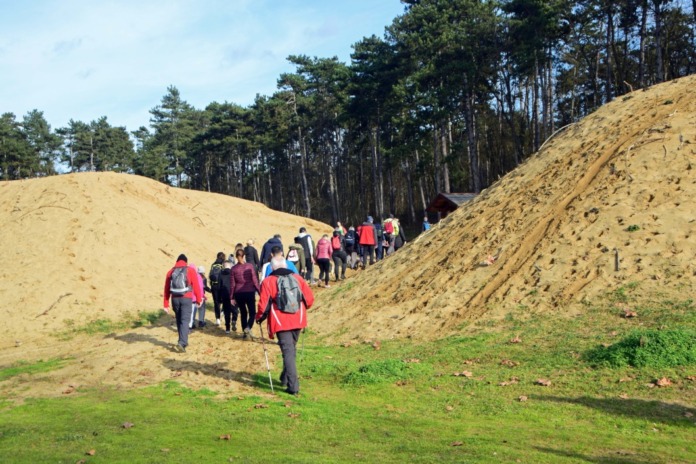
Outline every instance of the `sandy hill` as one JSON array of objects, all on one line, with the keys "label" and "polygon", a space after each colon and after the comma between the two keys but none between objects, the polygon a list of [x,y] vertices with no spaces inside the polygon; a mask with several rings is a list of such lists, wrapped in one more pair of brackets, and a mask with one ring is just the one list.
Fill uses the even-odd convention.
[{"label": "sandy hill", "polygon": [[318,222],[272,210],[258,203],[216,194],[173,188],[139,176],[110,173],[81,173],[31,180],[0,183],[0,251],[6,264],[0,272],[0,290],[5,321],[13,328],[13,337],[0,341],[0,348],[14,344],[14,340],[64,329],[69,318],[77,327],[98,318],[118,319],[125,313],[143,310],[154,311],[162,306],[164,275],[181,252],[186,253],[190,263],[204,265],[208,270],[218,251],[232,252],[236,243],[254,239],[259,253],[264,242],[275,233],[280,233],[286,245],[303,225],[314,235],[331,230],[329,226]]},{"label": "sandy hill", "polygon": [[[317,306],[314,326],[322,332],[340,334],[339,338],[408,336],[438,337],[456,330],[464,322],[481,317],[500,317],[511,311],[520,313],[552,310],[570,312],[580,309],[579,301],[596,301],[608,292],[632,281],[643,295],[680,299],[693,298],[696,269],[696,120],[696,75],[623,96],[554,136],[533,157],[460,209],[391,257],[357,276],[349,293],[337,288]],[[498,258],[490,265],[484,263],[490,256]]]}]

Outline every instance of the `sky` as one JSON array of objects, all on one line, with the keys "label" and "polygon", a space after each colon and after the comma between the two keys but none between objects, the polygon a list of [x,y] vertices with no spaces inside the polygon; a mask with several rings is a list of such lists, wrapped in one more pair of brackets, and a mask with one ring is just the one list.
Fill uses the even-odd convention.
[{"label": "sky", "polygon": [[158,105],[170,85],[177,87],[183,99],[201,110],[214,101],[250,105],[257,94],[272,96],[279,74],[296,70],[285,58],[292,54],[324,58],[336,57],[348,64],[353,44],[370,35],[384,36],[384,29],[405,9],[399,0],[26,0],[0,0],[0,113],[14,113],[19,120],[32,109],[41,110],[53,129],[66,126],[70,119],[89,122],[105,115],[112,126],[124,126],[130,131],[149,124],[149,110]]}]

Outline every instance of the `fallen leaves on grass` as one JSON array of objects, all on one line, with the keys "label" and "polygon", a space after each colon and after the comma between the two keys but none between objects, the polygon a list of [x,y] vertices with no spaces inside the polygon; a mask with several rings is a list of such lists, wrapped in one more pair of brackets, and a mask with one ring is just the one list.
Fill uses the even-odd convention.
[{"label": "fallen leaves on grass", "polygon": [[509,343],[514,344],[521,343],[522,341],[522,339],[518,336],[520,335],[516,335],[515,337],[509,340]]},{"label": "fallen leaves on grass", "polygon": [[684,412],[684,417],[689,418],[695,417],[694,416],[694,414],[688,411]]},{"label": "fallen leaves on grass", "polygon": [[92,449],[88,451],[87,450],[86,455],[90,456],[94,456],[96,454],[96,450],[94,449]]},{"label": "fallen leaves on grass", "polygon": [[535,382],[536,385],[544,386],[546,387],[551,386],[552,382],[550,380],[541,378],[539,380],[538,378]]},{"label": "fallen leaves on grass", "polygon": [[501,386],[507,386],[519,383],[519,378],[517,377],[513,377],[508,381],[504,381],[499,383],[498,385]]},{"label": "fallen leaves on grass", "polygon": [[519,362],[513,361],[509,359],[502,359],[500,363],[501,365],[509,367],[517,367],[519,364]]},{"label": "fallen leaves on grass", "polygon": [[465,365],[472,365],[477,363],[481,360],[477,359],[466,359],[468,360],[464,360],[463,363]]},{"label": "fallen leaves on grass", "polygon": [[635,380],[631,377],[624,377],[626,378],[621,378],[617,381],[620,383],[629,382]]},{"label": "fallen leaves on grass", "polygon": [[342,346],[345,348],[351,347],[352,346],[352,342],[345,342]]},{"label": "fallen leaves on grass", "polygon": [[373,349],[378,350],[382,349],[381,348],[381,342],[382,341],[378,340],[373,343],[372,344]]},{"label": "fallen leaves on grass", "polygon": [[300,417],[300,413],[294,413],[290,412],[289,414],[288,412],[288,417],[295,419]]},{"label": "fallen leaves on grass", "polygon": [[696,381],[696,376],[693,375],[691,376],[686,377],[686,380],[692,381]]},{"label": "fallen leaves on grass", "polygon": [[446,411],[450,412],[454,410],[454,407],[450,405],[448,405],[445,407]]},{"label": "fallen leaves on grass", "polygon": [[634,318],[638,316],[637,312],[633,310],[629,307],[625,305],[619,307],[622,311],[622,312],[621,316],[625,318]]},{"label": "fallen leaves on grass", "polygon": [[458,377],[462,376],[465,377],[469,378],[473,376],[473,373],[469,371],[463,371],[461,372],[457,372],[453,373],[453,376]]},{"label": "fallen leaves on grass", "polygon": [[396,387],[397,386],[403,386],[407,385],[407,381],[405,380],[399,380],[395,382]]},{"label": "fallen leaves on grass", "polygon": [[416,358],[409,358],[402,361],[405,363],[420,363],[421,361],[420,359]]},{"label": "fallen leaves on grass", "polygon": [[130,428],[134,427],[135,424],[134,424],[130,422],[125,422],[122,424],[122,428],[126,429],[130,429]]},{"label": "fallen leaves on grass", "polygon": [[655,383],[656,386],[659,387],[667,387],[672,385],[672,381],[669,379],[665,377],[658,379]]},{"label": "fallen leaves on grass", "polygon": [[463,442],[459,441],[455,441],[451,443],[450,442],[450,446],[455,447],[463,446]]},{"label": "fallen leaves on grass", "polygon": [[620,394],[619,397],[621,399],[625,399],[623,400],[629,399],[629,396],[626,394]]},{"label": "fallen leaves on grass", "polygon": [[518,401],[523,402],[524,402],[528,401],[528,397],[524,395],[522,395],[518,397]]},{"label": "fallen leaves on grass", "polygon": [[259,403],[259,404],[254,405],[254,409],[265,409],[269,406],[263,403]]},{"label": "fallen leaves on grass", "polygon": [[182,371],[173,371],[171,376],[174,377],[180,377],[182,375]]},{"label": "fallen leaves on grass", "polygon": [[231,440],[231,435],[229,434],[224,434],[219,436],[219,439],[222,440],[228,441]]},{"label": "fallen leaves on grass", "polygon": [[75,387],[73,385],[69,385],[62,393],[66,395],[69,394],[73,393],[75,391]]}]

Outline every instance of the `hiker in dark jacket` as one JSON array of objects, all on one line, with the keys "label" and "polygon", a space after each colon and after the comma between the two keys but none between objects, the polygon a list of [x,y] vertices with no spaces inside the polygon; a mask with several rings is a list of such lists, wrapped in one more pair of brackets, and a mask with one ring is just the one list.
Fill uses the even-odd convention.
[{"label": "hiker in dark jacket", "polygon": [[[189,325],[192,313],[192,306],[194,302],[200,305],[203,299],[203,293],[196,270],[188,266],[188,261],[186,255],[182,254],[177,259],[175,266],[168,272],[165,279],[163,307],[165,312],[169,315],[170,297],[172,307],[176,317],[177,328],[179,337],[178,344],[173,347],[177,352],[185,352],[188,345]],[[172,278],[175,271],[178,273],[185,272],[185,287],[178,288]]]},{"label": "hiker in dark jacket", "polygon": [[225,259],[225,252],[218,252],[215,262],[211,266],[209,274],[211,292],[213,299],[214,310],[216,321],[216,325],[220,326],[220,312],[222,301],[220,294],[220,274],[223,268],[223,263]]},{"label": "hiker in dark jacket", "polygon": [[251,330],[253,326],[255,317],[255,294],[259,292],[259,288],[258,275],[253,264],[245,262],[244,250],[239,250],[236,256],[238,263],[231,270],[231,286],[232,304],[240,310],[241,316],[241,323],[244,334],[244,338],[247,339],[251,337]]},{"label": "hiker in dark jacket", "polygon": [[226,333],[230,334],[230,324],[233,331],[237,331],[238,308],[232,304],[231,271],[233,261],[227,260],[223,263],[224,267],[221,276],[221,289],[220,296],[222,299],[222,305],[225,321]]},{"label": "hiker in dark jacket", "polygon": [[339,281],[339,267],[341,272],[340,277],[341,281],[345,279],[345,274],[347,263],[347,255],[345,249],[344,236],[340,234],[338,230],[334,230],[331,241],[332,253],[332,259],[334,263],[334,268],[335,280]]},{"label": "hiker in dark jacket", "polygon": [[281,234],[276,234],[271,238],[263,245],[260,258],[260,262],[261,266],[266,263],[271,261],[272,255],[271,251],[274,246],[279,246],[283,250],[283,245],[281,241]]},{"label": "hiker in dark jacket", "polygon": [[253,239],[248,239],[247,245],[244,249],[245,255],[245,262],[250,263],[255,267],[257,274],[260,272],[262,264],[257,250],[253,245],[254,243]]},{"label": "hiker in dark jacket", "polygon": [[310,284],[314,284],[313,272],[313,268],[315,260],[314,256],[315,254],[315,245],[311,236],[307,232],[305,227],[301,227],[299,230],[299,242],[303,247],[305,255],[305,272],[304,279]]}]

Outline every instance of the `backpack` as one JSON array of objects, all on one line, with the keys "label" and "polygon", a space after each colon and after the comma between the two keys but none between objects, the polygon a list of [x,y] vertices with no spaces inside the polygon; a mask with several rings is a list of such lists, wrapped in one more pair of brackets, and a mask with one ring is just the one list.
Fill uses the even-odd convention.
[{"label": "backpack", "polygon": [[355,235],[355,231],[351,230],[346,234],[345,239],[345,243],[347,246],[351,246],[355,244],[355,239],[356,239]]},{"label": "backpack", "polygon": [[303,296],[297,280],[290,275],[281,275],[277,277],[278,288],[277,303],[278,309],[283,312],[291,314],[297,313],[300,309]]},{"label": "backpack", "polygon": [[384,233],[389,234],[393,234],[394,232],[394,227],[393,222],[390,218],[389,220],[384,221]]},{"label": "backpack", "polygon": [[338,236],[333,236],[331,241],[332,249],[336,251],[341,249],[341,244],[340,237]]},{"label": "backpack", "polygon": [[211,267],[210,274],[209,272],[210,281],[212,286],[218,286],[220,283],[220,278],[221,272],[223,268],[223,265],[219,263],[214,263]]},{"label": "backpack", "polygon": [[293,248],[294,249],[290,249],[289,254],[288,252],[287,260],[292,262],[294,263],[299,262],[299,256],[297,250]]},{"label": "backpack", "polygon": [[175,267],[172,272],[171,276],[170,287],[170,291],[173,296],[182,296],[192,290],[188,281],[188,266],[183,266],[181,267]]}]

